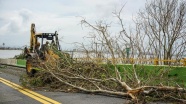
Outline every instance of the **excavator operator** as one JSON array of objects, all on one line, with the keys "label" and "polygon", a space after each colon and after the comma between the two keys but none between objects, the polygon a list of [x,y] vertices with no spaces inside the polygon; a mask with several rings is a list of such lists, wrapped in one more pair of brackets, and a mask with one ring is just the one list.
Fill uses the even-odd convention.
[{"label": "excavator operator", "polygon": [[45,61],[46,57],[45,54],[49,54],[49,42],[47,41],[45,42],[47,43],[42,45],[40,51],[41,49],[41,56]]},{"label": "excavator operator", "polygon": [[39,51],[40,45],[40,43],[38,41],[35,47],[35,49],[38,55],[40,54],[40,49]]}]

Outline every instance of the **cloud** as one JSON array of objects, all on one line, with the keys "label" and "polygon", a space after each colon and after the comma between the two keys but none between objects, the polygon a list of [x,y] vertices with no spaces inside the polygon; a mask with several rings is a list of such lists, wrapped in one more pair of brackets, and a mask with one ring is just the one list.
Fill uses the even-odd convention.
[{"label": "cloud", "polygon": [[26,9],[23,9],[19,11],[19,14],[22,18],[22,23],[26,23],[30,22],[31,17],[32,19],[33,14],[30,10]]},{"label": "cloud", "polygon": [[25,28],[22,27],[25,27],[26,24],[28,24],[29,18],[29,16],[32,16],[27,14],[29,13],[28,10],[21,10],[19,11],[14,11],[6,13],[5,14],[1,16],[1,21],[3,21],[3,23],[0,28],[0,32],[4,33],[2,34],[0,34],[1,35],[5,34],[9,34],[14,35],[16,33],[17,33],[25,31]]},{"label": "cloud", "polygon": [[[15,44],[13,40],[17,37],[17,44],[23,45],[29,43],[30,33],[30,27],[31,23],[36,23],[36,32],[53,32],[59,29],[59,37],[63,37],[61,44],[65,47],[69,47],[68,43],[79,42],[83,42],[83,37],[88,34],[89,30],[86,28],[81,29],[80,20],[81,20],[80,16],[84,17],[89,23],[95,24],[95,21],[102,20],[108,21],[109,23],[112,22],[113,27],[112,31],[117,31],[118,27],[117,23],[117,19],[111,14],[115,9],[119,10],[126,1],[127,3],[124,8],[122,18],[126,25],[131,24],[132,20],[132,15],[130,14],[135,13],[138,6],[142,4],[146,0],[128,0],[124,1],[120,0],[57,0],[53,1],[43,0],[29,0],[25,1],[19,0],[15,1],[7,0],[2,2],[0,1],[1,5],[0,16],[0,36],[8,36],[14,39],[9,39],[11,44]],[[1,41],[4,39],[0,40]]]}]

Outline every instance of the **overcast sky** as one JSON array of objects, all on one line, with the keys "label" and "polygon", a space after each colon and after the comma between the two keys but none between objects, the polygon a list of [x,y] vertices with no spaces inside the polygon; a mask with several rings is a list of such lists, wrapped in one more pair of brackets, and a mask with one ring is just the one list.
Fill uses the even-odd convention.
[{"label": "overcast sky", "polygon": [[87,21],[93,24],[96,22],[94,21],[104,20],[112,23],[112,27],[117,27],[117,23],[116,18],[111,14],[115,10],[119,10],[125,3],[125,6],[122,13],[122,17],[125,23],[125,26],[128,27],[132,22],[132,17],[134,17],[140,9],[144,8],[145,0],[0,0],[0,47],[4,42],[6,46],[17,47],[21,47],[29,44],[30,36],[30,27],[31,23],[36,23],[36,32],[55,32],[57,29],[59,32],[59,38],[62,38],[60,43],[63,49],[72,49],[76,47],[70,43],[78,42],[82,42],[86,41],[82,38],[87,35],[90,30],[84,27],[82,28],[80,24],[82,17],[86,18]]}]

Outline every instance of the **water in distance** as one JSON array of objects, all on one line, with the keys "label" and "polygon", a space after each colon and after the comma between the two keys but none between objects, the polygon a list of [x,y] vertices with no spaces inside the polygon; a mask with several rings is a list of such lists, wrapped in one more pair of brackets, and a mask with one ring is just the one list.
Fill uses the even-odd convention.
[{"label": "water in distance", "polygon": [[0,58],[6,59],[7,58],[14,58],[15,55],[18,55],[22,53],[22,50],[0,50]]}]

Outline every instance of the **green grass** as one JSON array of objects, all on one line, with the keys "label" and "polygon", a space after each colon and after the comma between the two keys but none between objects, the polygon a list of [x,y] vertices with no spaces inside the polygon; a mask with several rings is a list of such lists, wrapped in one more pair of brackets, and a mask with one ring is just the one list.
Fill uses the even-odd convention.
[{"label": "green grass", "polygon": [[22,59],[17,59],[17,66],[26,66],[26,60]]},{"label": "green grass", "polygon": [[186,86],[186,67],[176,67],[172,68],[172,69],[169,74],[169,75],[173,77],[177,77],[178,79],[178,81],[183,81],[185,84]]},{"label": "green grass", "polygon": [[[160,76],[162,76],[163,74],[164,80],[169,80],[172,84],[174,83],[175,85],[175,82],[182,85],[186,87],[186,67],[174,66],[165,66],[167,65],[163,66],[149,65],[136,65],[135,67],[137,75],[143,80],[145,81],[145,77],[146,78],[158,79],[151,82],[149,83],[155,84],[161,82],[161,80]],[[121,74],[122,78],[125,79],[125,75],[127,72],[128,76],[126,77],[131,77],[132,79],[133,75],[133,66],[130,64],[126,64],[124,65],[116,65],[117,68]],[[113,68],[114,70],[114,65],[103,65],[109,67],[112,71],[110,72],[114,72]],[[166,82],[167,81],[162,81],[163,83],[167,83],[168,81]]]},{"label": "green grass", "polygon": [[[184,83],[184,86],[186,86],[186,67],[174,66],[164,66],[148,65],[136,65],[136,71],[138,75],[138,76],[146,78],[152,76],[157,77],[162,74],[166,72],[168,73],[166,75],[171,78],[175,78],[178,83]],[[133,65],[129,64],[124,64],[126,65],[116,65],[117,69],[118,67],[119,73],[120,71],[122,75],[120,76],[124,77],[124,73],[126,73],[126,72],[130,74],[133,73]],[[20,66],[26,66],[26,60],[21,59],[17,59],[17,65]],[[114,65],[109,64],[107,65],[104,64],[103,66],[106,66],[107,68],[114,69]],[[130,78],[130,75],[129,76]],[[132,75],[131,76],[132,78]]]}]

